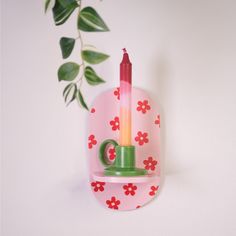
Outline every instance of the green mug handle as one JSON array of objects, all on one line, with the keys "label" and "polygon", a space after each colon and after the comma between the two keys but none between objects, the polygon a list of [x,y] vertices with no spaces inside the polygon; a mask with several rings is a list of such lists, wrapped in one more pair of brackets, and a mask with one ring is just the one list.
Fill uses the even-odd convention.
[{"label": "green mug handle", "polygon": [[106,167],[111,166],[109,165],[113,165],[107,161],[108,159],[106,152],[105,152],[108,145],[113,145],[115,147],[119,144],[114,140],[110,139],[106,139],[108,140],[103,141],[101,145],[100,144],[99,153],[99,158],[102,164]]}]

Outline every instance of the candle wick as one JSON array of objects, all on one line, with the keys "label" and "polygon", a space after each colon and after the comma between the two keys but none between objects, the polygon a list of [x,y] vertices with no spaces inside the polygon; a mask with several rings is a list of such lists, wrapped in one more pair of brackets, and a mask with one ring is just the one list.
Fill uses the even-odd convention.
[{"label": "candle wick", "polygon": [[126,48],[123,48],[123,52],[126,53],[127,53]]}]

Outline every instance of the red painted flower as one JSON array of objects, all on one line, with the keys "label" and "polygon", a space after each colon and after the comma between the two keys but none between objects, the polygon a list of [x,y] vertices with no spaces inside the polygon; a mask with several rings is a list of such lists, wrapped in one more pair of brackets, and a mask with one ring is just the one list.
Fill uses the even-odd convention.
[{"label": "red painted flower", "polygon": [[90,111],[91,113],[95,113],[95,108],[92,108]]},{"label": "red painted flower", "polygon": [[156,193],[159,187],[160,186],[151,186],[150,190],[151,188],[151,191],[149,193],[150,196],[154,196]]},{"label": "red painted flower", "polygon": [[118,205],[120,205],[120,200],[118,200],[113,196],[112,195],[111,200],[107,200],[106,203],[108,206],[108,208],[114,209],[118,209]]},{"label": "red painted flower", "polygon": [[136,138],[135,136],[135,141],[138,142],[139,145],[143,145],[144,143],[148,143],[148,141],[149,141],[147,137],[148,137],[148,135],[145,131],[143,134],[140,130],[137,134]]},{"label": "red painted flower", "polygon": [[120,98],[120,88],[119,87],[115,89],[117,90],[114,91],[114,95],[117,96],[118,101]]},{"label": "red painted flower", "polygon": [[157,124],[160,128],[160,115],[157,115],[157,119],[155,120],[155,124]]},{"label": "red painted flower", "polygon": [[115,159],[116,157],[116,155],[115,148],[110,148],[108,152],[109,152],[109,158],[111,161]]},{"label": "red painted flower", "polygon": [[147,170],[151,170],[154,171],[157,164],[157,161],[151,157],[147,157],[149,158],[143,161],[143,162],[145,166],[146,171]]},{"label": "red painted flower", "polygon": [[142,206],[138,205],[137,204],[136,209],[141,208],[141,207]]},{"label": "red painted flower", "polygon": [[133,197],[135,194],[135,190],[137,190],[137,186],[133,185],[132,183],[128,183],[128,184],[123,186],[124,191],[125,190],[124,194],[125,192],[125,195],[127,195],[131,194]]},{"label": "red painted flower", "polygon": [[114,130],[119,130],[120,126],[119,117],[115,117],[113,121],[112,119],[110,122],[110,126],[111,124],[112,130],[116,131]]},{"label": "red painted flower", "polygon": [[96,182],[92,182],[91,185],[94,189],[92,189],[96,192],[101,191],[101,192],[105,190],[104,189],[105,182],[101,182],[97,181]]},{"label": "red painted flower", "polygon": [[142,101],[138,101],[137,111],[140,111],[144,114],[149,110],[151,109],[150,105],[148,104],[148,100],[144,100],[142,103]]},{"label": "red painted flower", "polygon": [[88,138],[89,142],[88,143],[88,148],[91,149],[92,149],[93,145],[96,145],[97,143],[97,142],[94,135],[90,135]]}]

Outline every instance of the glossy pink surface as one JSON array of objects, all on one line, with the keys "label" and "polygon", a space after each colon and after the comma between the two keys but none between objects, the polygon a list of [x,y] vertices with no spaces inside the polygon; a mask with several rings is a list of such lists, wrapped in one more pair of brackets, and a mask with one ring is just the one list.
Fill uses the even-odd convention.
[{"label": "glossy pink surface", "polygon": [[[120,177],[103,177],[103,172],[104,168],[100,162],[98,156],[99,145],[106,139],[113,139],[119,142],[119,130],[120,126],[119,121],[119,88],[114,88],[99,95],[95,100],[88,116],[88,155],[91,189],[97,199],[104,207],[117,210],[129,210],[136,209],[146,204],[154,198],[158,190],[160,182],[160,131],[160,116],[157,106],[143,90],[133,88],[132,93],[132,145],[136,146],[136,166],[140,168],[144,168],[148,170],[149,176],[141,177],[131,177],[133,178],[121,177],[122,179],[116,179]],[[107,152],[110,162],[114,161],[116,155],[113,147],[110,147]]]}]

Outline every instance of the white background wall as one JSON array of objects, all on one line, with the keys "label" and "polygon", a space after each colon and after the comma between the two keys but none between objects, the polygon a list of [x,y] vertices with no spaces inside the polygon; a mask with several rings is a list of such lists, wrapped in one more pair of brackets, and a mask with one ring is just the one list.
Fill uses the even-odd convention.
[{"label": "white background wall", "polygon": [[[88,183],[86,154],[86,112],[74,104],[66,108],[61,95],[64,86],[58,83],[56,73],[57,69],[62,62],[58,42],[61,36],[76,36],[75,15],[62,27],[54,27],[51,14],[45,16],[43,12],[43,1],[11,0],[3,0],[2,19],[2,93],[2,158],[2,216],[3,236],[28,236],[129,235],[162,235],[166,236],[179,235],[215,235],[236,235],[236,146],[236,93],[236,0],[178,0],[121,1],[107,0],[100,1],[84,0],[84,5],[89,4],[96,8],[112,31],[108,33],[83,33],[84,40],[111,55],[109,60],[97,66],[96,70],[107,80],[106,84],[95,88],[83,87],[89,104],[101,92],[118,84],[121,49],[125,46],[130,53],[133,64],[134,85],[147,89],[162,106],[162,155],[165,180],[158,198],[147,206],[137,211],[127,212],[114,212],[103,208],[97,203],[90,190]],[[78,60],[78,47],[70,59]]]}]

